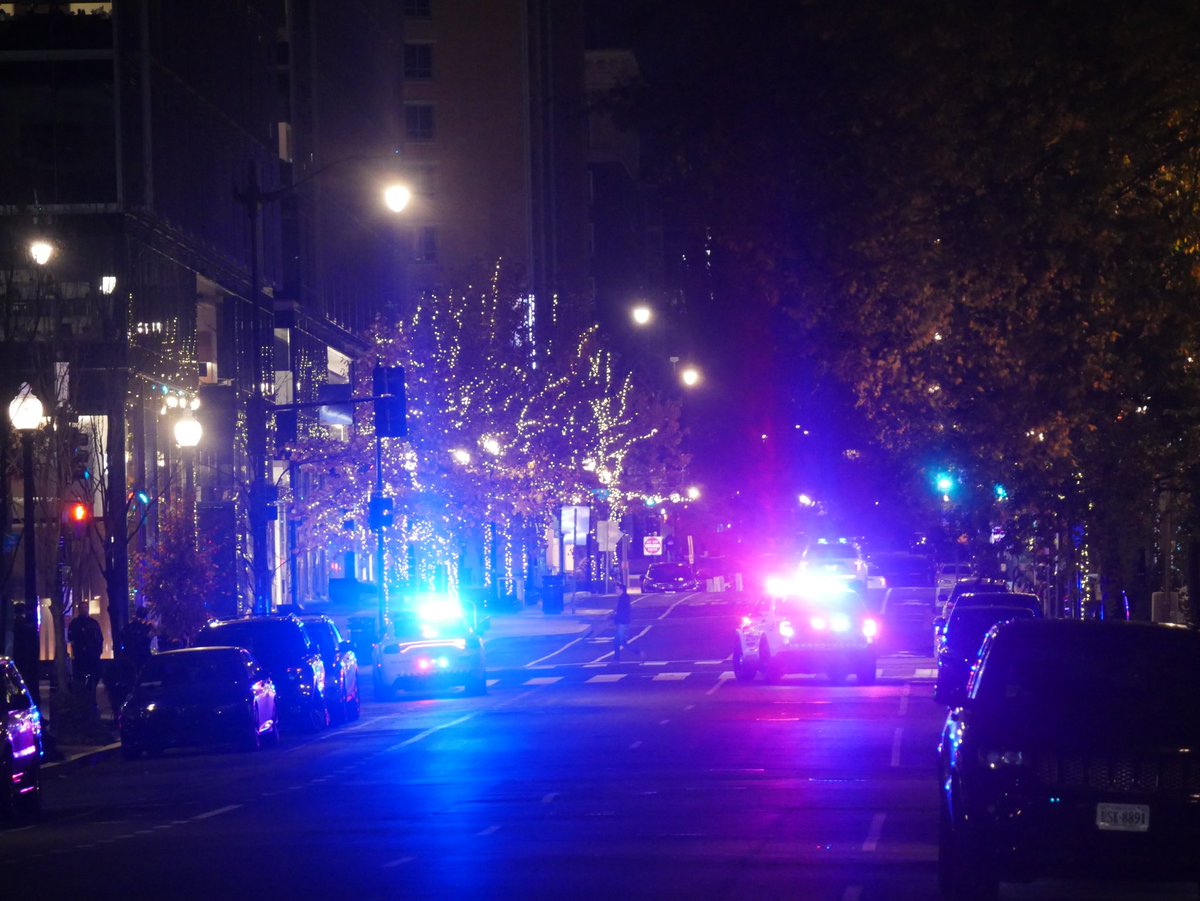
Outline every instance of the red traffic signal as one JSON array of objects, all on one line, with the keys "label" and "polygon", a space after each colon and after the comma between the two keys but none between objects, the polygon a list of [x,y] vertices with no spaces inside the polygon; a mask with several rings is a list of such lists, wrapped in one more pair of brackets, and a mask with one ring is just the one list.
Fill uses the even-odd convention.
[{"label": "red traffic signal", "polygon": [[91,521],[92,513],[88,504],[79,501],[69,503],[64,511],[63,516],[66,525],[70,527],[73,537],[80,538],[85,536],[87,528]]}]

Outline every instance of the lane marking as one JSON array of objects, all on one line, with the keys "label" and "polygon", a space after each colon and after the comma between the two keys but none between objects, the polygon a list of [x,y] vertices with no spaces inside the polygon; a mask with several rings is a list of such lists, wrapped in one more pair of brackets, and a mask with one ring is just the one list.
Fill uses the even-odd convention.
[{"label": "lane marking", "polygon": [[560,793],[556,792],[550,792],[543,796],[540,803],[546,804],[553,803],[560,797]]},{"label": "lane marking", "polygon": [[492,825],[476,833],[477,836],[485,836],[493,834],[498,831],[502,828],[498,825]]},{"label": "lane marking", "polygon": [[413,861],[415,858],[410,856],[406,856],[383,864],[383,868],[392,868],[404,865]]},{"label": "lane marking", "polygon": [[704,660],[694,661],[698,665],[721,665],[730,661],[732,657],[732,654],[722,659],[716,660]]},{"label": "lane marking", "polygon": [[531,678],[523,682],[522,684],[528,686],[536,686],[551,685],[563,680],[563,676],[553,676],[551,677],[537,677]]},{"label": "lane marking", "polygon": [[900,764],[901,747],[903,728],[898,726],[894,731],[891,753],[891,758],[890,765],[897,768]]},{"label": "lane marking", "polygon": [[584,636],[579,636],[556,650],[538,659],[531,662],[527,666],[535,666],[554,657],[583,640]]},{"label": "lane marking", "polygon": [[728,672],[722,672],[718,677],[717,682],[705,693],[708,697],[720,689],[722,685],[734,678],[734,673],[726,671]]},{"label": "lane marking", "polygon": [[657,619],[660,621],[665,619],[677,607],[696,595],[686,595],[668,607]]},{"label": "lane marking", "polygon": [[881,834],[886,814],[882,813],[875,813],[872,818],[867,837],[862,846],[862,851],[867,852],[873,852],[877,849]]},{"label": "lane marking", "polygon": [[612,683],[624,679],[626,674],[601,674],[595,675],[584,681],[587,683]]},{"label": "lane marking", "polygon": [[449,722],[432,727],[395,745],[388,749],[389,751],[406,748],[423,740],[441,731],[466,722],[474,718],[477,714],[471,713]]},{"label": "lane marking", "polygon": [[659,721],[659,726],[664,726],[670,723],[672,721],[669,719],[663,719]]},{"label": "lane marking", "polygon": [[681,681],[686,679],[690,676],[690,672],[663,672],[655,674],[652,678],[652,681]]},{"label": "lane marking", "polygon": [[[231,804],[208,812],[197,815],[191,818],[193,821],[211,818],[240,808],[243,804]],[[142,834],[140,832],[133,834]],[[142,830],[144,832],[149,830]]]}]

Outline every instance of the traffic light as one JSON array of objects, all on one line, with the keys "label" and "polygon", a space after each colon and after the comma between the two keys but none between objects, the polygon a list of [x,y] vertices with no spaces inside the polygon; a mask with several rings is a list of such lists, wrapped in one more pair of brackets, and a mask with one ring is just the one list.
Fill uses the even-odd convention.
[{"label": "traffic light", "polygon": [[368,523],[371,530],[376,531],[390,527],[393,521],[393,498],[377,495],[370,496],[368,511]]},{"label": "traffic light", "polygon": [[375,427],[377,436],[390,438],[407,437],[406,414],[405,374],[402,366],[376,366],[373,372],[373,384]]},{"label": "traffic light", "polygon": [[63,513],[63,519],[73,538],[80,539],[85,537],[92,518],[91,510],[87,504],[83,502],[76,501],[68,503]]},{"label": "traffic light", "polygon": [[87,432],[81,428],[73,427],[68,430],[68,446],[71,469],[71,481],[89,482],[91,478],[90,468],[91,456],[90,438]]}]

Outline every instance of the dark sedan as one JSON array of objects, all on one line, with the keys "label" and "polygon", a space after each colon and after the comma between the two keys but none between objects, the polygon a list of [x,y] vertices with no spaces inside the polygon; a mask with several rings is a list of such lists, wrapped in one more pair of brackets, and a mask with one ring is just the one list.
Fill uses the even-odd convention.
[{"label": "dark sedan", "polygon": [[349,640],[344,640],[333,620],[326,615],[301,616],[305,632],[322,657],[326,675],[326,698],[331,720],[338,723],[359,719],[361,708],[357,656]]},{"label": "dark sedan", "polygon": [[251,750],[278,741],[275,686],[261,667],[245,649],[230,647],[205,647],[169,651],[152,656],[140,671],[131,695],[120,711],[121,752],[128,759],[136,759],[144,753],[157,754],[166,749],[228,744]]},{"label": "dark sedan", "polygon": [[691,567],[685,563],[653,563],[648,568],[641,581],[641,593],[688,591],[699,590],[699,581]]},{"label": "dark sedan", "polygon": [[1157,624],[1028,618],[999,624],[987,635],[967,690],[948,715],[939,746],[939,882],[944,895],[977,901],[997,898],[999,882],[1074,877],[1172,882],[1200,880],[1200,723],[1200,633],[1180,627]]},{"label": "dark sedan", "polygon": [[0,744],[0,809],[0,817],[12,819],[37,819],[41,809],[40,769],[43,753],[41,716],[14,663],[8,658],[0,657],[0,690],[3,702],[3,732]]},{"label": "dark sedan", "polygon": [[204,626],[193,640],[193,646],[217,646],[245,648],[261,663],[276,686],[282,722],[285,729],[297,725],[311,731],[328,726],[329,717],[325,699],[325,667],[320,655],[307,636],[299,620],[294,615],[277,616],[261,616],[211,622]]},{"label": "dark sedan", "polygon": [[996,605],[964,606],[959,604],[945,625],[936,661],[937,671],[934,698],[943,703],[962,697],[984,637],[994,625],[1008,620],[1034,617],[1034,612],[1025,606],[1000,606]]}]

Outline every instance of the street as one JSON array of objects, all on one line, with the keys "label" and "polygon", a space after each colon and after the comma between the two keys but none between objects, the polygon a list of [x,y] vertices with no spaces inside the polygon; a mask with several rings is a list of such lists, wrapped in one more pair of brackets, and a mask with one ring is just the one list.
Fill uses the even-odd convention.
[{"label": "street", "polygon": [[[360,722],[314,735],[286,734],[279,748],[253,753],[221,751],[178,752],[130,763],[115,756],[45,771],[45,821],[0,833],[0,868],[42,897],[115,896],[169,898],[228,897],[444,898],[673,898],[936,899],[935,745],[944,710],[931,700],[930,660],[916,657],[884,658],[874,687],[792,675],[779,685],[736,683],[723,665],[738,601],[700,594],[637,597],[633,631],[645,657],[609,664],[611,627],[600,621],[592,635],[495,638],[489,641],[490,691],[480,699],[451,694],[366,703]],[[1192,887],[1139,887],[1043,883],[1002,886],[1004,898],[1194,898]]]}]

